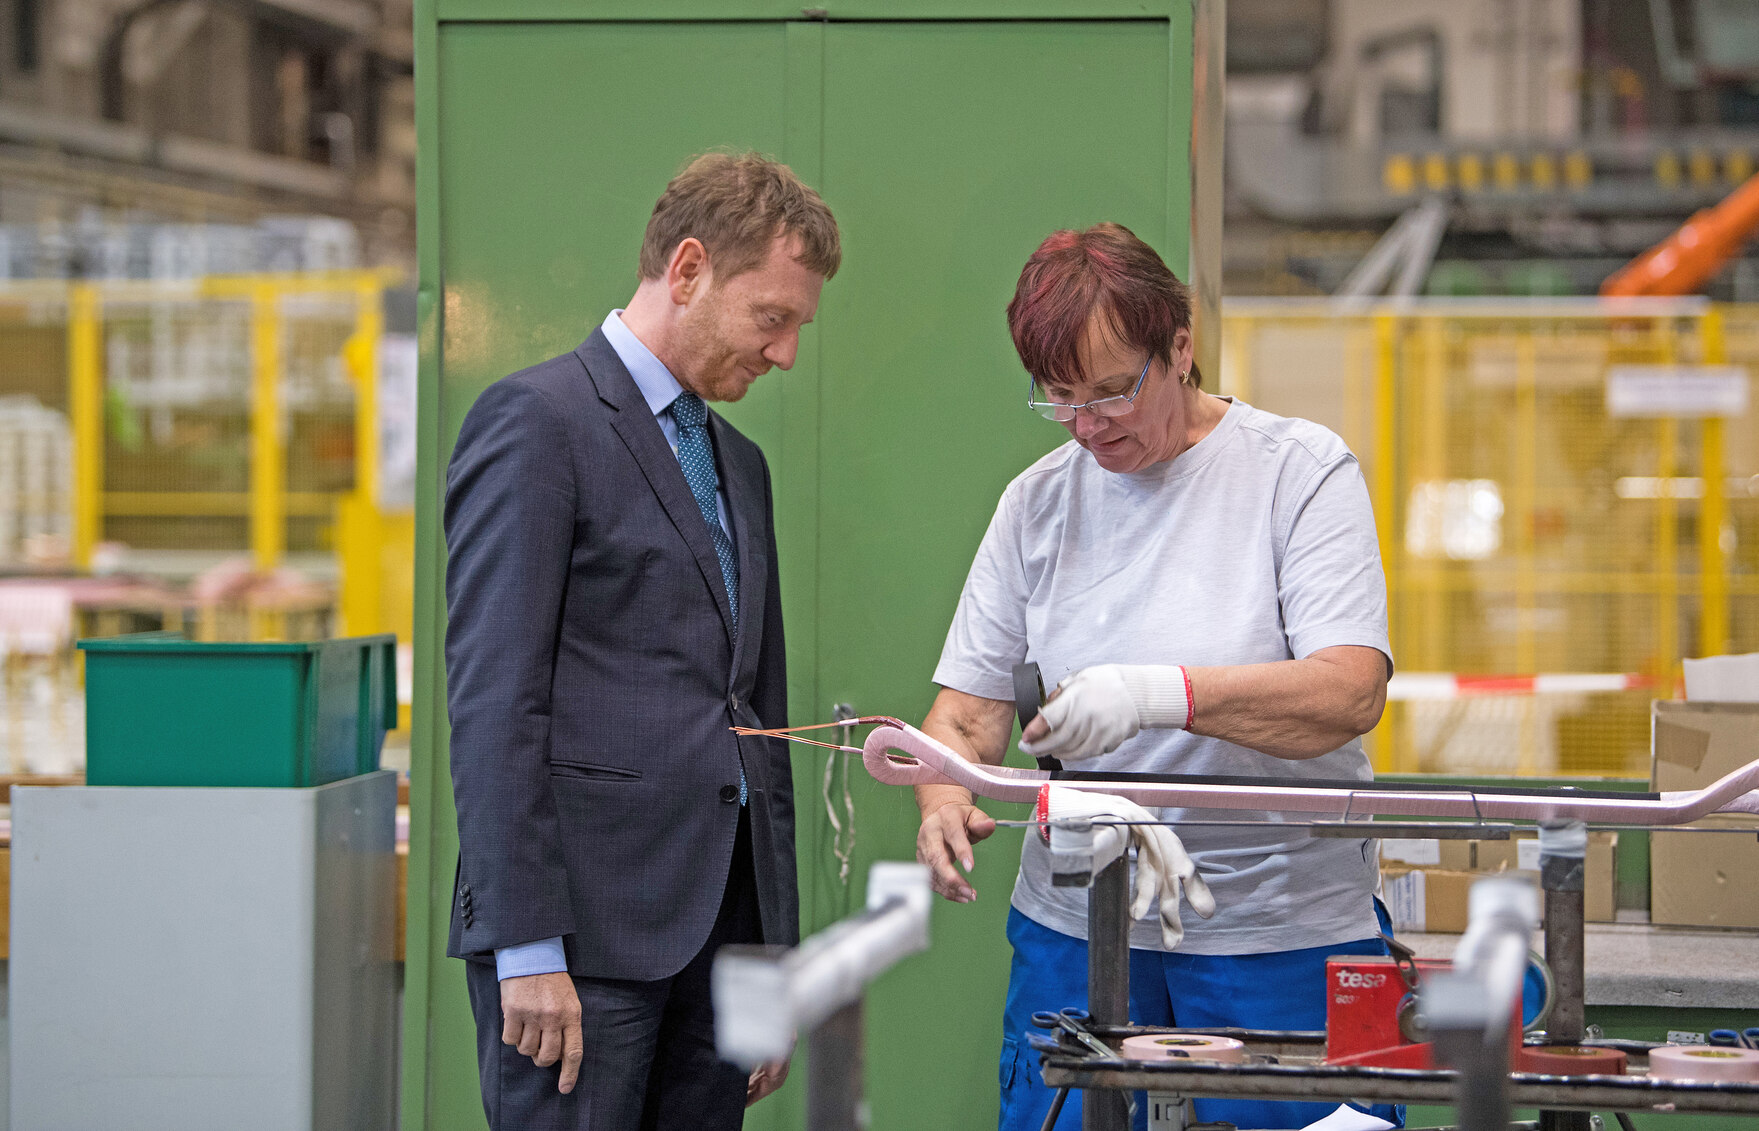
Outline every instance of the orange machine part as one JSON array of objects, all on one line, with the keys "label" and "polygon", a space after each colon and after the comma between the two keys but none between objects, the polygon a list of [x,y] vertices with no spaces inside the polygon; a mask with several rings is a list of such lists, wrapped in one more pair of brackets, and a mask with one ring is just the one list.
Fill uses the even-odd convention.
[{"label": "orange machine part", "polygon": [[1717,205],[1697,213],[1667,239],[1637,258],[1603,282],[1600,293],[1604,296],[1620,297],[1685,295],[1695,293],[1738,251],[1759,226],[1759,174],[1755,174]]},{"label": "orange machine part", "polygon": [[1517,1071],[1553,1075],[1572,1075],[1593,1074],[1622,1075],[1626,1073],[1628,1060],[1626,1052],[1613,1049],[1589,1046],[1533,1046],[1521,1048],[1516,1058],[1515,1065]]}]

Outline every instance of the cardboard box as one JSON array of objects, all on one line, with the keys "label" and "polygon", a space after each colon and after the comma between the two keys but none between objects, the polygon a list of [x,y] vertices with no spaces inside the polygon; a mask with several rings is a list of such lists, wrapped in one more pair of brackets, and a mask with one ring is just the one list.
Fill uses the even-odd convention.
[{"label": "cardboard box", "polygon": [[1468,895],[1471,884],[1481,875],[1470,872],[1388,865],[1382,868],[1382,893],[1396,932],[1433,933],[1459,933],[1465,930],[1468,917]]},{"label": "cardboard box", "polygon": [[[1585,864],[1585,920],[1593,922],[1609,922],[1615,919],[1616,864],[1617,832],[1592,831],[1589,835]],[[1514,834],[1508,840],[1475,842],[1475,870],[1488,873],[1513,870],[1529,873],[1537,885],[1539,858],[1537,832]]]},{"label": "cardboard box", "polygon": [[1417,867],[1436,867],[1452,871],[1473,871],[1473,840],[1422,838],[1381,839],[1380,846],[1380,857],[1382,861],[1392,865],[1402,864]]},{"label": "cardboard box", "polygon": [[1617,883],[1616,860],[1618,832],[1595,831],[1590,833],[1586,857],[1585,920],[1592,922],[1610,922],[1616,919],[1616,893]]},{"label": "cardboard box", "polygon": [[[1383,871],[1396,871],[1402,875],[1414,870],[1481,875],[1510,870],[1526,871],[1537,886],[1539,881],[1537,833],[1519,834],[1504,840],[1465,841],[1461,840],[1382,840]],[[1608,923],[1615,919],[1616,863],[1617,832],[1591,832],[1585,863],[1585,920]],[[1452,912],[1444,910],[1438,922],[1454,922]],[[1443,880],[1441,890],[1452,895],[1451,881]],[[1431,927],[1431,932],[1454,929]]]},{"label": "cardboard box", "polygon": [[[1759,928],[1759,836],[1759,818],[1730,816],[1708,818],[1700,823],[1733,829],[1728,835],[1699,833],[1651,833],[1651,921],[1656,924]],[[1656,701],[1652,704],[1652,786],[1659,791],[1696,790],[1759,758],[1759,703]]]}]

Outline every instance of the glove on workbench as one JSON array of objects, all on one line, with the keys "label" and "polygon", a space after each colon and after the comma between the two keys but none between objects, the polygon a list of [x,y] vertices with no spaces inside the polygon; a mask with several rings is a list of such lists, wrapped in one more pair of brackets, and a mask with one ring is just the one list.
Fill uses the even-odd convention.
[{"label": "glove on workbench", "polygon": [[1125,826],[1138,849],[1134,891],[1130,912],[1133,919],[1144,919],[1158,909],[1163,945],[1169,950],[1174,949],[1184,936],[1179,907],[1182,896],[1202,919],[1214,915],[1215,899],[1176,834],[1147,809],[1123,797],[1048,784],[1041,789],[1039,815],[1054,820],[1064,818],[1102,819],[1107,818],[1146,823]]}]

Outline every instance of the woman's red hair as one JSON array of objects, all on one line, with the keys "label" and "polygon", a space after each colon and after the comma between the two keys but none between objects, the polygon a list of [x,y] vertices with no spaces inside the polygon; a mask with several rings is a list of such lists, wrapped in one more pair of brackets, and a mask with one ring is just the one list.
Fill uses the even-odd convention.
[{"label": "woman's red hair", "polygon": [[[1007,310],[1010,332],[1023,365],[1040,385],[1073,386],[1086,378],[1080,367],[1079,350],[1087,325],[1098,312],[1121,342],[1170,360],[1177,331],[1191,327],[1190,293],[1152,248],[1119,223],[1101,223],[1081,231],[1060,230],[1047,237],[1027,261]],[[1196,387],[1201,379],[1193,367],[1187,380]]]}]

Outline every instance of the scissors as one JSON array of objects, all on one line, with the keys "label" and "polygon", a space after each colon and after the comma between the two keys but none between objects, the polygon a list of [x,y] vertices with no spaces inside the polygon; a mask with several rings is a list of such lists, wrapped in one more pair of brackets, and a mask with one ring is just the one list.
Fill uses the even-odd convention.
[{"label": "scissors", "polygon": [[1099,1056],[1111,1059],[1118,1059],[1118,1054],[1093,1036],[1086,1027],[1091,1018],[1087,1011],[1074,1007],[1068,1007],[1056,1012],[1038,1011],[1031,1014],[1031,1022],[1038,1027],[1048,1029],[1059,1029],[1072,1035],[1074,1039]]},{"label": "scissors", "polygon": [[[1113,1061],[1121,1060],[1120,1055],[1101,1042],[1087,1030],[1086,1025],[1091,1019],[1088,1011],[1075,1007],[1068,1007],[1055,1012],[1038,1011],[1031,1014],[1031,1021],[1037,1027],[1070,1033],[1076,1040],[1098,1056]],[[1048,1122],[1054,1123],[1069,1089],[1064,1086],[1053,1104]],[[1137,1109],[1134,1093],[1126,1093],[1126,1108],[1129,1119],[1133,1122]]]}]

